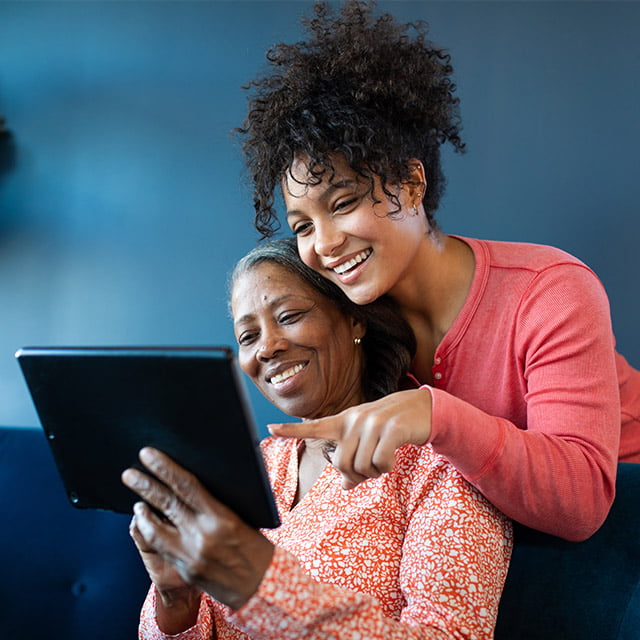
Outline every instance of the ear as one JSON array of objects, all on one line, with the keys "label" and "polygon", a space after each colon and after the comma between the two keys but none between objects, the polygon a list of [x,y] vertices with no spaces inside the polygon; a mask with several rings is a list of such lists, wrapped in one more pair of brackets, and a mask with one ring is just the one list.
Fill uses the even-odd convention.
[{"label": "ear", "polygon": [[407,194],[412,207],[416,208],[421,205],[426,190],[427,184],[426,174],[423,163],[420,160],[413,158],[408,161],[408,167],[410,172],[411,178],[404,186],[407,190]]},{"label": "ear", "polygon": [[352,328],[352,334],[354,338],[363,338],[366,333],[366,323],[355,318],[351,318]]}]

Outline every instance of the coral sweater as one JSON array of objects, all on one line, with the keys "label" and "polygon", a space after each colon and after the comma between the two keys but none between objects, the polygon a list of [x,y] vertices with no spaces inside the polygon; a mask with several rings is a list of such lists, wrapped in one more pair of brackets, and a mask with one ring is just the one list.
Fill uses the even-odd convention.
[{"label": "coral sweater", "polygon": [[449,459],[463,475],[508,516],[531,527],[572,540],[581,540],[592,534],[604,520],[613,499],[617,459],[640,462],[640,375],[616,351],[606,293],[594,273],[577,259],[560,250],[544,246],[460,238],[472,248],[475,258],[475,275],[464,306],[437,349],[434,357],[432,394],[433,404],[431,443],[435,450]]},{"label": "coral sweater", "polygon": [[257,592],[236,613],[203,594],[197,625],[173,637],[160,633],[155,620],[155,591],[152,586],[141,614],[140,637],[145,640],[247,640],[298,640],[308,638],[387,640],[467,639],[486,640],[492,638],[500,598],[512,548],[511,523],[459,475],[458,471],[429,447],[405,446],[398,451],[394,471],[363,483],[351,491],[342,490],[342,476],[329,464],[299,503],[293,507],[298,481],[298,441],[268,438],[261,444],[282,524],[279,528],[263,532],[277,546],[273,558]]}]

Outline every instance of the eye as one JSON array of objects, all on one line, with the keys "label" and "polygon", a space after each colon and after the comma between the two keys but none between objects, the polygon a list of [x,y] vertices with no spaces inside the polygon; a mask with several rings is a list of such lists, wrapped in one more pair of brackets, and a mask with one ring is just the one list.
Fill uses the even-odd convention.
[{"label": "eye", "polygon": [[295,225],[291,228],[295,236],[303,236],[309,234],[313,226],[311,222],[301,222],[301,223]]},{"label": "eye", "polygon": [[257,339],[258,335],[258,331],[244,331],[238,335],[237,340],[238,344],[242,347],[251,345]]},{"label": "eye", "polygon": [[303,315],[303,311],[286,311],[279,315],[278,321],[282,324],[292,324],[299,320]]},{"label": "eye", "polygon": [[353,197],[337,202],[334,208],[334,212],[338,213],[342,213],[351,209],[358,201],[358,197]]}]

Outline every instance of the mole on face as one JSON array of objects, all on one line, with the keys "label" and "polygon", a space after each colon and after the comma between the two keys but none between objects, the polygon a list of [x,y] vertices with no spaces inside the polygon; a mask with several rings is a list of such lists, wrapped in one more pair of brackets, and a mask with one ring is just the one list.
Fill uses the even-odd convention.
[{"label": "mole on face", "polygon": [[[265,302],[266,302],[267,298],[267,295],[265,294],[263,294],[262,301]],[[268,281],[269,280],[271,280],[271,276],[269,275],[264,278]]]}]

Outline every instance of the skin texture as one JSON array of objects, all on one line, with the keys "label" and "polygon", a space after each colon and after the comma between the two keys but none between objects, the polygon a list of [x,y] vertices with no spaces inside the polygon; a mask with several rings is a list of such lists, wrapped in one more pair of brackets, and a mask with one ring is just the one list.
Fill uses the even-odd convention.
[{"label": "skin texture", "polygon": [[[183,631],[196,624],[202,590],[233,609],[241,608],[258,588],[273,555],[273,545],[258,531],[251,528],[205,490],[194,476],[157,450],[145,447],[140,453],[140,460],[149,474],[130,468],[122,474],[122,482],[145,500],[135,505],[130,532],[158,594],[156,615],[160,629],[169,635]],[[284,268],[271,263],[261,263],[236,279],[232,294],[232,308],[241,368],[274,404],[288,413],[302,417],[326,416],[362,401],[361,387],[362,358],[354,339],[363,337],[365,330],[362,324],[343,314],[327,299]],[[308,491],[327,463],[322,450],[322,441],[313,437],[300,456],[298,500]],[[289,371],[296,365],[303,368],[282,381],[272,382],[273,375]],[[155,507],[164,517],[157,516],[148,505]]]},{"label": "skin texture", "polygon": [[[413,271],[418,261],[422,260],[423,243],[429,231],[425,216],[418,213],[425,184],[424,173],[421,163],[414,163],[415,182],[402,185],[394,190],[402,206],[402,211],[394,214],[394,205],[382,191],[378,179],[373,193],[369,192],[368,181],[354,173],[342,158],[337,156],[334,162],[339,172],[332,181],[326,174],[324,181],[316,185],[307,184],[309,178],[306,159],[302,156],[296,159],[283,186],[283,194],[287,212],[287,222],[297,239],[300,256],[306,264],[335,283],[357,304],[365,304],[390,291]],[[370,252],[367,258],[343,275],[334,270],[360,254]]]},{"label": "skin texture", "polygon": [[[238,357],[240,366],[266,398],[288,414],[308,418],[331,415],[361,400],[360,375],[362,365],[359,348],[354,342],[355,337],[361,338],[365,332],[364,327],[356,321],[344,317],[333,303],[299,281],[297,277],[275,263],[263,263],[239,277],[235,284],[232,299],[235,335],[239,346]],[[291,372],[294,367],[302,369],[281,382],[276,376]]]}]

